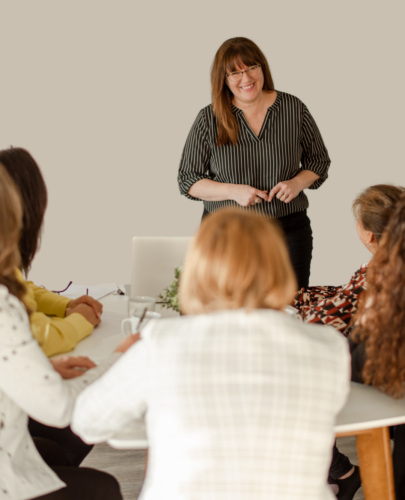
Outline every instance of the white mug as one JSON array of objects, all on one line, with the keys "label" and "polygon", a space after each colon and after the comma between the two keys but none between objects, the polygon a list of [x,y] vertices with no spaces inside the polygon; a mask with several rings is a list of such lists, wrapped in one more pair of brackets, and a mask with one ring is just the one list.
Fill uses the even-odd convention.
[{"label": "white mug", "polygon": [[[124,336],[128,336],[130,334],[134,334],[142,330],[147,323],[150,319],[157,319],[161,317],[161,314],[156,312],[151,311],[147,311],[139,329],[138,327],[139,323],[141,314],[137,316],[134,315],[121,321],[121,330]],[[129,330],[125,327],[128,323],[130,325]]]}]

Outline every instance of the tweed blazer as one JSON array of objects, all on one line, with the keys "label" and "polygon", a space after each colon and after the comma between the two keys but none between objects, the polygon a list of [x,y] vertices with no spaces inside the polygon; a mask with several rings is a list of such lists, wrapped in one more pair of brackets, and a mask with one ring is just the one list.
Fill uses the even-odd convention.
[{"label": "tweed blazer", "polygon": [[350,360],[347,340],[332,327],[304,324],[281,312],[269,310],[236,310],[197,316],[189,316],[151,321],[144,329],[143,338],[131,347],[109,371],[79,395],[73,415],[72,428],[88,442],[102,442],[129,426],[137,419],[145,418],[150,447],[146,478],[141,495],[142,500],[180,499],[207,500],[275,500],[330,499],[334,498],[326,483],[334,441],[334,425],[336,416],[346,401],[350,385]]},{"label": "tweed blazer", "polygon": [[7,288],[0,284],[0,500],[22,500],[31,499],[63,488],[65,485],[45,463],[38,453],[27,428],[28,415],[45,424],[56,427],[64,427],[69,425],[74,402],[79,392],[108,368],[120,356],[116,353],[97,367],[86,372],[83,376],[69,380],[63,380],[55,370],[31,333],[29,320],[25,310],[16,297],[9,294]]}]

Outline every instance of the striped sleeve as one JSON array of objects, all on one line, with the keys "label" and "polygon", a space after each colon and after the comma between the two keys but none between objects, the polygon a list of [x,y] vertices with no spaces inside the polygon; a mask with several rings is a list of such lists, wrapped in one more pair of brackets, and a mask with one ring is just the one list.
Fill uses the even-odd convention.
[{"label": "striped sleeve", "polygon": [[190,187],[198,181],[209,177],[209,169],[211,150],[208,140],[205,122],[204,110],[201,110],[196,119],[190,131],[185,144],[179,166],[178,179],[179,188],[181,194],[192,200],[202,201],[188,194]]},{"label": "striped sleeve", "polygon": [[304,105],[303,119],[301,133],[301,144],[303,150],[301,160],[301,170],[309,170],[320,176],[308,189],[316,189],[320,187],[328,177],[328,172],[331,161],[319,130],[312,116],[306,106]]}]

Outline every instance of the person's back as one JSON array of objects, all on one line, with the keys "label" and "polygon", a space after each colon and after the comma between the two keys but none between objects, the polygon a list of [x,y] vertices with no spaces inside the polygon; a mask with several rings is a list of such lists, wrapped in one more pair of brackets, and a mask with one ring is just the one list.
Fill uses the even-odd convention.
[{"label": "person's back", "polygon": [[[333,427],[336,415],[344,404],[349,388],[349,355],[346,340],[332,328],[303,324],[281,312],[259,309],[246,314],[242,309],[158,321],[148,324],[143,333],[143,338],[119,363],[119,370],[111,370],[108,380],[98,382],[97,395],[103,395],[100,407],[93,404],[100,399],[94,395],[87,405],[86,417],[79,422],[81,435],[92,441],[108,420],[111,431],[115,424],[118,430],[123,424],[121,419],[115,421],[117,404],[128,422],[138,417],[145,407],[149,449],[148,469],[141,498],[147,500],[167,498],[174,499],[277,499],[290,500],[332,498],[326,482],[334,438]],[[113,392],[106,396],[112,386],[119,387],[120,396]],[[86,403],[84,394],[79,404]]]},{"label": "person's back", "polygon": [[270,498],[275,499],[328,498],[329,492],[326,481],[333,443],[333,427],[336,415],[344,403],[348,392],[349,360],[347,342],[332,329],[300,324],[297,320],[277,311],[256,310],[248,314],[239,310],[158,322],[145,333],[144,355],[149,361],[143,381],[133,381],[145,385],[146,419],[151,450],[143,493],[145,499],[178,498],[253,499]]}]

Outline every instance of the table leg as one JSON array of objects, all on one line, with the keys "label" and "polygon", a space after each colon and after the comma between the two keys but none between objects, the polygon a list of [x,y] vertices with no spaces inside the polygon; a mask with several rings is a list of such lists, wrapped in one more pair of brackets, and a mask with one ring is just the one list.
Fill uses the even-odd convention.
[{"label": "table leg", "polygon": [[389,430],[387,426],[382,428],[371,429],[369,432],[362,433],[357,435],[357,449],[359,461],[361,477],[365,500],[395,500],[395,494],[392,462],[390,446]]},{"label": "table leg", "polygon": [[145,461],[145,465],[144,478],[143,477],[144,481],[146,476],[147,471],[148,461],[148,449],[146,449]]}]

